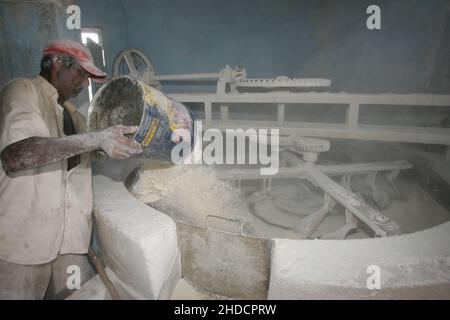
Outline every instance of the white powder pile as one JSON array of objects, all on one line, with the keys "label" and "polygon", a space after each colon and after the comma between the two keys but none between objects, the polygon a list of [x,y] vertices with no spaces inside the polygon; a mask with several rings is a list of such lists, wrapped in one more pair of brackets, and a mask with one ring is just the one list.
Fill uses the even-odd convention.
[{"label": "white powder pile", "polygon": [[150,166],[147,165],[142,167],[138,174],[138,178],[132,189],[132,193],[142,201],[169,214],[177,220],[200,226],[204,226],[206,222],[206,215],[213,215],[231,219],[238,219],[245,208],[245,204],[239,201],[238,194],[232,188],[230,184],[217,178],[216,172],[213,168],[200,166],[188,165],[182,165],[165,168]]}]

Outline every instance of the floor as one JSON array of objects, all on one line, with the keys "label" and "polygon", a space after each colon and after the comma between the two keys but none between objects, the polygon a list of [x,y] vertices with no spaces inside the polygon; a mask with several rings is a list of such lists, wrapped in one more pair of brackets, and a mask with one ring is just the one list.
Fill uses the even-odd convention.
[{"label": "floor", "polygon": [[180,279],[172,295],[171,300],[227,300],[230,298],[210,293],[207,293],[193,287],[190,283],[183,279]]}]

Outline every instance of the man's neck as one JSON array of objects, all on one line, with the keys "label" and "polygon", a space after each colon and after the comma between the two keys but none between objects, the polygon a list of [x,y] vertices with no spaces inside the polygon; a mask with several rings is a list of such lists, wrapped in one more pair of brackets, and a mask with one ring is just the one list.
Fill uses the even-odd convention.
[{"label": "man's neck", "polygon": [[40,72],[39,76],[40,75],[43,78],[55,88],[58,92],[58,104],[62,106],[63,106],[67,99],[61,96],[60,92],[59,92],[55,82],[52,78],[51,72]]}]

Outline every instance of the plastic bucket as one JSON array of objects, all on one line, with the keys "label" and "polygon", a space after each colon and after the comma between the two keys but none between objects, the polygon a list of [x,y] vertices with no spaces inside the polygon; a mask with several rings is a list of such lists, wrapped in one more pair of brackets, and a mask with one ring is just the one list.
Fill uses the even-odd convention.
[{"label": "plastic bucket", "polygon": [[[172,163],[171,154],[173,147],[182,140],[187,141],[189,139],[192,151],[194,142],[194,118],[191,111],[184,105],[168,97],[158,90],[144,83],[127,76],[120,76],[103,85],[96,93],[90,105],[88,116],[88,130],[97,130],[120,124],[130,126],[140,126],[132,138],[143,146],[143,150],[141,156],[148,157],[159,161]],[[183,157],[189,156],[183,153]]]}]

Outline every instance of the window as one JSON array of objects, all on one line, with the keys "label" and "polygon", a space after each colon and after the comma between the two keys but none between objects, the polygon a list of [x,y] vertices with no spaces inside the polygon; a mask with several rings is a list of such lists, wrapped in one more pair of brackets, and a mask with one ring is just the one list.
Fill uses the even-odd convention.
[{"label": "window", "polygon": [[[101,29],[97,28],[82,28],[81,31],[82,44],[87,45],[89,39],[100,46],[101,50],[102,57],[103,69],[105,69],[106,65],[105,60],[105,56],[103,46]],[[90,79],[89,80],[89,88],[88,86],[89,94],[89,101],[92,101],[93,95],[93,85]]]}]

